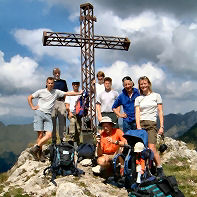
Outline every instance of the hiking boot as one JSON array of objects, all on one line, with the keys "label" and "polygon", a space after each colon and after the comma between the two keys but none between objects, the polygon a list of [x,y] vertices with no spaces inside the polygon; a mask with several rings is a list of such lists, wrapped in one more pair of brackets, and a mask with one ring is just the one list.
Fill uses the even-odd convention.
[{"label": "hiking boot", "polygon": [[34,158],[37,162],[39,160],[38,155],[38,151],[39,153],[40,147],[37,145],[33,147],[29,150],[29,153],[33,155]]},{"label": "hiking boot", "polygon": [[38,153],[39,157],[39,159],[41,162],[45,162],[46,160],[44,155],[41,149],[40,149]]},{"label": "hiking boot", "polygon": [[164,173],[163,171],[163,168],[161,167],[159,168],[157,168],[157,177],[159,178],[161,178],[166,175]]},{"label": "hiking boot", "polygon": [[102,167],[99,165],[98,165],[94,167],[93,166],[92,171],[96,174],[100,174],[102,170]]}]

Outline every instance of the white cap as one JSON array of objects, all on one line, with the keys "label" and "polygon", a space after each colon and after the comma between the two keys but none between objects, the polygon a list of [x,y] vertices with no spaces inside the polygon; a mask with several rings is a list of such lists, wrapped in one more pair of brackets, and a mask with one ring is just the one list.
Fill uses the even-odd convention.
[{"label": "white cap", "polygon": [[137,142],[134,147],[134,152],[142,152],[144,149],[144,144],[141,142]]},{"label": "white cap", "polygon": [[102,117],[102,119],[99,124],[99,126],[102,126],[102,123],[112,123],[114,126],[114,123],[110,117],[106,116]]}]

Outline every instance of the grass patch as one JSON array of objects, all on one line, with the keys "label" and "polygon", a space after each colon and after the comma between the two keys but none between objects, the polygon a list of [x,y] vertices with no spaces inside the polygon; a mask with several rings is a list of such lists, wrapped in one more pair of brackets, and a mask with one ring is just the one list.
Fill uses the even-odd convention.
[{"label": "grass patch", "polygon": [[11,187],[8,192],[7,192],[2,196],[5,197],[31,197],[27,194],[24,194],[24,190],[21,188],[17,188]]},{"label": "grass patch", "polygon": [[8,173],[1,173],[0,176],[0,184],[5,183],[3,182],[7,181],[8,177]]},{"label": "grass patch", "polygon": [[187,143],[187,147],[192,150],[196,150],[196,148],[197,148],[195,144],[189,143]]},{"label": "grass patch", "polygon": [[[174,159],[171,159],[168,163],[164,164],[163,165],[164,171],[167,176],[171,176],[172,175],[176,177],[178,183],[179,189],[183,192],[185,196],[190,197],[192,197],[197,196],[197,186],[196,188],[197,182],[197,171],[191,171],[191,170],[186,158],[178,158]],[[180,165],[175,165],[178,164]]]}]

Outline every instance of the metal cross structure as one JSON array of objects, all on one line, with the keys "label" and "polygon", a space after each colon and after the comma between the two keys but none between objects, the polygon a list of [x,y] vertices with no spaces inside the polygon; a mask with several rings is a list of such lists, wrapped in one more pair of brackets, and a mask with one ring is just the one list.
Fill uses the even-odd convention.
[{"label": "metal cross structure", "polygon": [[[86,116],[86,120],[89,119],[91,123],[88,130],[96,131],[96,100],[95,95],[96,91],[92,91],[92,81],[95,80],[95,61],[94,54],[95,48],[108,49],[124,50],[128,51],[130,45],[130,41],[128,38],[94,35],[94,22],[96,22],[96,18],[93,14],[93,7],[90,3],[80,4],[80,34],[68,33],[53,32],[49,32],[43,31],[43,46],[53,46],[76,47],[81,47],[81,77],[82,89],[86,90],[89,94],[89,101],[90,105],[88,111],[88,115]],[[84,128],[85,116],[82,120],[82,131]],[[94,89],[95,90],[95,86]]]}]

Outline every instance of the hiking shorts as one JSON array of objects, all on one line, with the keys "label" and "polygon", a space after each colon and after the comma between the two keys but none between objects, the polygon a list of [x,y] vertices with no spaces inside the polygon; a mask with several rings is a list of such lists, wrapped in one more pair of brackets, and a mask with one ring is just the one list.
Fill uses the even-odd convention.
[{"label": "hiking shorts", "polygon": [[34,131],[45,131],[52,132],[53,128],[52,117],[51,119],[51,114],[45,113],[39,110],[35,110],[34,119]]},{"label": "hiking shorts", "polygon": [[156,122],[148,120],[141,120],[140,122],[141,128],[147,131],[148,135],[148,144],[156,144],[157,142],[157,134],[158,132]]}]

